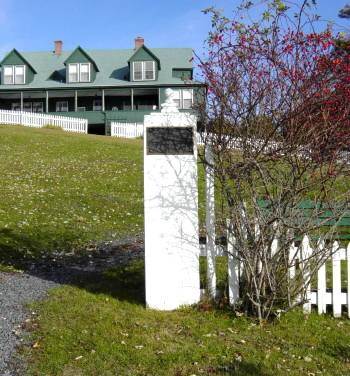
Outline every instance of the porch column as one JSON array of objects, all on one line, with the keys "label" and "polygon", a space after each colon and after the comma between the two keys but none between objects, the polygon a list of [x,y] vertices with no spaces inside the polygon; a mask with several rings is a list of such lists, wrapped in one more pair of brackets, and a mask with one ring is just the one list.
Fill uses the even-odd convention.
[{"label": "porch column", "polygon": [[102,111],[105,111],[105,91],[106,90],[102,89]]},{"label": "porch column", "polygon": [[50,92],[46,91],[46,113],[50,112],[49,111],[49,93]]},{"label": "porch column", "polygon": [[161,92],[159,87],[158,89],[158,108],[160,111],[161,107],[161,100],[160,96]]},{"label": "porch column", "polygon": [[20,95],[20,106],[22,112],[24,107],[23,104],[23,93],[21,90]]},{"label": "porch column", "polygon": [[74,105],[74,111],[77,112],[78,104],[78,94],[77,90],[75,90]]},{"label": "porch column", "polygon": [[131,109],[133,112],[134,108],[134,90],[135,89],[131,88]]}]

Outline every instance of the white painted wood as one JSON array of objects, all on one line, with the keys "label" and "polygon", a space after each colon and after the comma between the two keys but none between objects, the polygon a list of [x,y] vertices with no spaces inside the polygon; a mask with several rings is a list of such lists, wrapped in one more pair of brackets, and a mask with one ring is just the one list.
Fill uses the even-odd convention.
[{"label": "white painted wood", "polygon": [[296,248],[294,244],[295,243],[291,244],[289,251],[289,277],[292,281],[295,277],[296,271],[296,261],[298,250],[297,246]]},{"label": "white painted wood", "polygon": [[312,250],[310,246],[310,242],[308,236],[304,236],[301,247],[301,263],[303,275],[305,293],[305,297],[306,301],[303,305],[303,309],[305,313],[310,313],[311,311],[311,293],[310,278],[310,274],[309,259],[312,253]]},{"label": "white painted wood", "polygon": [[210,145],[206,145],[205,152],[206,163],[205,170],[206,203],[206,236],[207,270],[207,280],[208,292],[211,297],[215,299],[216,293],[216,251],[215,240],[216,236],[215,225],[215,177],[213,168],[214,160],[213,154]]},{"label": "white painted wood", "polygon": [[25,112],[19,111],[14,111],[0,110],[0,124],[17,125],[21,125],[30,127],[39,128],[43,127],[47,125],[53,125],[58,126],[62,128],[66,131],[81,133],[88,133],[88,120],[79,118],[58,116],[38,113]]},{"label": "white painted wood", "polygon": [[144,133],[144,128],[143,123],[127,123],[115,122],[111,122],[111,136],[115,137],[126,138],[133,138],[142,137]]},{"label": "white painted wood", "polygon": [[229,302],[232,306],[236,303],[239,298],[239,261],[237,256],[237,250],[234,245],[235,245],[235,241],[230,224],[228,222],[227,229],[227,237],[228,271],[228,275],[229,297]]},{"label": "white painted wood", "polygon": [[348,317],[350,320],[350,243],[349,241],[346,252],[347,266],[347,298],[346,302],[347,306]]},{"label": "white painted wood", "polygon": [[276,238],[274,238],[271,245],[271,257],[273,257],[277,254],[278,250],[278,239]]},{"label": "white painted wood", "polygon": [[197,121],[194,115],[179,112],[170,97],[162,107],[162,112],[153,113],[145,116],[144,181],[145,233],[145,261],[146,303],[148,307],[161,310],[169,310],[176,309],[183,305],[190,305],[198,302],[200,298],[199,263],[198,204],[197,148],[194,142],[194,155],[147,155],[147,127],[191,127],[195,129]]},{"label": "white painted wood", "polygon": [[333,317],[341,317],[341,262],[339,248],[339,243],[334,241],[332,249],[332,270],[333,274],[332,283],[332,289],[333,289],[332,293]]},{"label": "white painted wood", "polygon": [[[317,302],[318,314],[321,314],[326,313],[326,263],[323,263],[320,267],[317,273]],[[319,254],[323,254],[325,251],[325,245],[324,241],[321,241],[318,245],[318,250],[317,250]]]}]

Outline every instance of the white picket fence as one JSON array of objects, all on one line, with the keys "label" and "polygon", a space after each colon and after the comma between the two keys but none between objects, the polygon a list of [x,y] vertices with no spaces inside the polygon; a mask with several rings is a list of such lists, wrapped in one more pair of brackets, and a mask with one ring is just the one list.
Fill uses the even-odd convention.
[{"label": "white picket fence", "polygon": [[[290,260],[289,276],[292,280],[296,275],[296,267],[307,263],[307,260],[314,255],[321,255],[323,251],[330,253],[329,260],[323,263],[319,269],[317,275],[317,285],[312,290],[309,271],[304,267],[303,276],[307,293],[306,296],[307,302],[303,304],[304,313],[311,313],[312,306],[316,306],[319,314],[326,313],[326,306],[331,304],[334,317],[341,317],[342,313],[342,305],[347,306],[347,314],[350,319],[350,242],[346,248],[341,248],[337,242],[334,242],[331,252],[327,249],[320,246],[314,250],[310,245],[309,237],[305,236],[299,246],[292,245],[289,252]],[[209,273],[208,290],[210,289],[212,296],[216,295],[217,291],[216,286],[216,274],[215,269],[216,261],[216,257],[223,256],[227,256],[228,277],[227,284],[230,304],[235,304],[239,299],[239,293],[240,279],[243,273],[242,264],[236,255],[233,245],[233,239],[230,239],[230,234],[227,234],[227,246],[217,245],[213,246],[207,243],[200,246],[201,256],[207,257]],[[345,261],[346,266],[343,271],[346,270],[346,286],[342,286],[342,261]],[[327,286],[327,275],[330,282],[332,287]],[[273,244],[278,245],[277,238]],[[329,267],[326,266],[328,262]]]},{"label": "white picket fence", "polygon": [[111,122],[111,136],[115,137],[126,138],[133,138],[142,137],[144,132],[144,127],[143,123],[131,123],[115,122]]},{"label": "white picket fence", "polygon": [[64,130],[69,132],[88,133],[88,120],[86,119],[70,117],[52,115],[19,111],[14,111],[0,110],[0,124],[17,125],[21,125],[30,127],[41,128],[47,125],[51,125],[55,126],[60,127]]},{"label": "white picket fence", "polygon": [[[326,313],[326,305],[332,305],[333,313],[333,317],[340,317],[342,313],[342,306],[347,305],[347,314],[350,319],[350,242],[346,248],[339,246],[338,242],[334,242],[332,248],[323,246],[325,244],[319,242],[316,249],[311,248],[309,239],[306,235],[298,247],[294,243],[289,250],[289,276],[292,280],[296,275],[296,266],[301,264],[307,303],[303,305],[304,312],[310,313],[312,305],[317,306],[317,310],[319,314]],[[216,244],[215,217],[215,181],[213,169],[214,160],[211,148],[207,145],[205,149],[206,159],[208,163],[205,168],[206,214],[206,244],[201,246],[201,256],[205,256],[207,260],[207,291],[211,297],[215,298],[217,290],[216,281],[216,257],[221,256],[227,256],[229,297],[230,304],[235,304],[239,298],[240,277],[242,274],[242,265],[237,256],[237,250],[234,249],[234,240],[231,233],[228,229],[226,236],[227,244],[225,247]],[[311,290],[310,272],[305,265],[310,265],[307,261],[313,256],[316,261],[317,257],[323,261],[317,273],[317,289]],[[346,286],[342,286],[342,261],[346,262]],[[271,255],[275,254],[278,250],[278,238],[272,242],[271,249]],[[331,283],[331,287],[326,285],[328,272],[332,274]],[[326,268],[327,262],[331,267]]]}]

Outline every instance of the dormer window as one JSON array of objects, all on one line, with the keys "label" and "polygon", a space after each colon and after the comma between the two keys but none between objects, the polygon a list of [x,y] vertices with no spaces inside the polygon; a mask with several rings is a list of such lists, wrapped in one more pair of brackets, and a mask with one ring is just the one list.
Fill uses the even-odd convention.
[{"label": "dormer window", "polygon": [[91,64],[89,63],[76,63],[74,64],[70,64],[68,65],[69,75],[69,81],[70,83],[81,82],[90,82],[91,78],[90,79],[91,73]]},{"label": "dormer window", "polygon": [[4,84],[11,85],[16,85],[25,84],[25,65],[5,65],[4,68]]},{"label": "dormer window", "polygon": [[133,79],[134,81],[155,80],[155,62],[153,61],[136,61],[134,62],[133,63]]}]

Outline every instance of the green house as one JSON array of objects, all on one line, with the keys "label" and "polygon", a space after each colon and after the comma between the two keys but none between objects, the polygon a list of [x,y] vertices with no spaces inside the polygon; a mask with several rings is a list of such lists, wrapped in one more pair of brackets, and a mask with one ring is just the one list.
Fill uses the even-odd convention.
[{"label": "green house", "polygon": [[54,52],[20,52],[14,49],[5,56],[1,62],[0,109],[21,111],[38,112],[85,118],[89,121],[89,133],[108,134],[111,121],[130,122],[142,122],[145,115],[158,110],[165,99],[165,88],[173,88],[176,94],[176,103],[181,111],[191,111],[198,94],[204,92],[204,85],[193,80],[192,50],[188,48],[146,48],[143,38],[137,37],[133,49],[107,50],[86,50],[79,46],[73,51],[64,51],[62,41],[55,41]]}]

